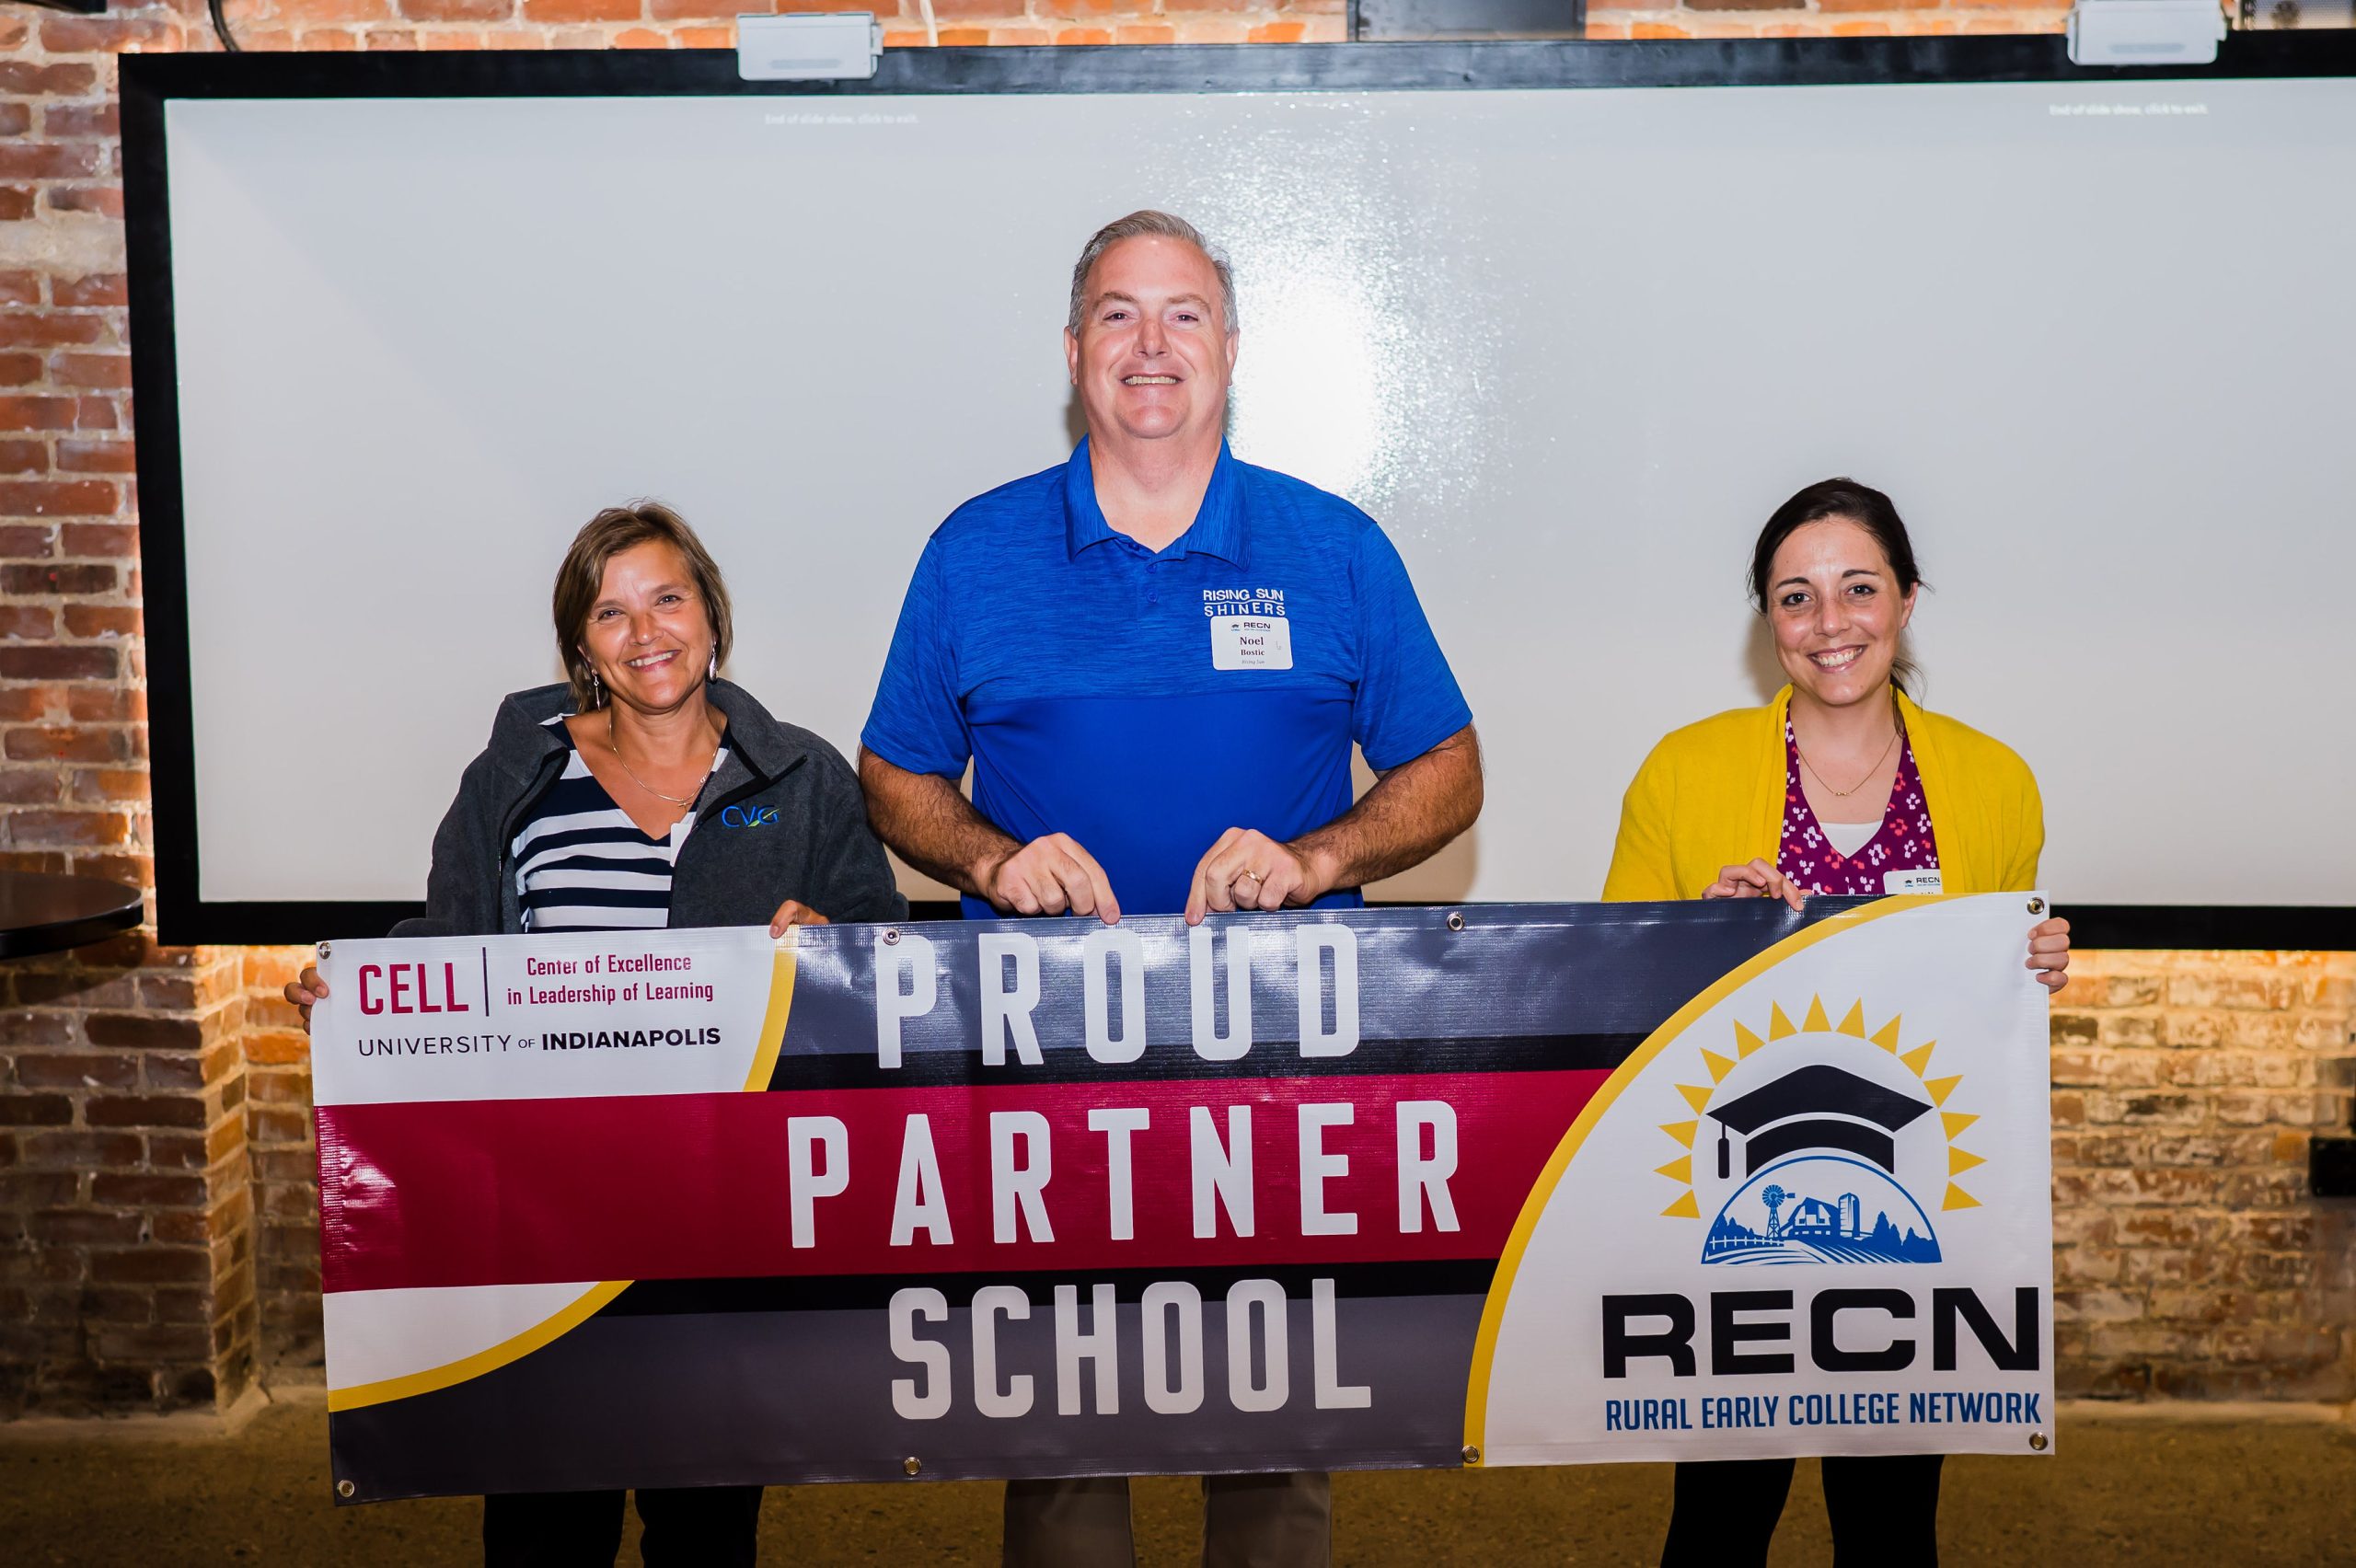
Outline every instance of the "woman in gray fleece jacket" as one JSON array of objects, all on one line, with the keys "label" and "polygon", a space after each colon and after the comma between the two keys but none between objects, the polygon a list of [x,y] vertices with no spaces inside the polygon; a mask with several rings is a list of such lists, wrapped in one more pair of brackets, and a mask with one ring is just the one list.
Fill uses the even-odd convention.
[{"label": "woman in gray fleece jacket", "polygon": [[[907,914],[849,765],[820,736],[777,720],[745,690],[717,677],[732,640],[731,609],[721,573],[686,523],[665,508],[647,502],[602,513],[577,536],[559,571],[551,609],[567,681],[509,695],[434,837],[424,915],[395,928],[401,937],[719,926],[899,920]],[[624,1494],[616,1491],[487,1497],[482,1532],[487,1564],[611,1568],[620,1547]],[[761,1488],[639,1489],[642,1560],[650,1565],[753,1563]],[[285,994],[305,1014],[327,990],[308,968]]]}]

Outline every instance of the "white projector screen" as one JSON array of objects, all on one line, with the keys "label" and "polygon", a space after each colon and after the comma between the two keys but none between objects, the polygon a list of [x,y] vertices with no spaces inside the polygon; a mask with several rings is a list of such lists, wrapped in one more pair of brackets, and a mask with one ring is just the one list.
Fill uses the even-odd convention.
[{"label": "white projector screen", "polygon": [[556,678],[547,591],[564,541],[599,505],[650,495],[678,506],[713,547],[739,605],[735,679],[852,753],[909,571],[929,531],[966,496],[1063,459],[1076,431],[1059,340],[1069,260],[1095,225],[1141,205],[1184,213],[1233,252],[1243,334],[1230,431],[1237,454],[1340,491],[1385,523],[1474,709],[1488,759],[1487,810],[1470,839],[1374,897],[1581,900],[1599,893],[1623,788],[1665,730],[1770,695],[1779,677],[1743,592],[1748,547],[1767,513],[1801,483],[1848,473],[1893,493],[1931,583],[1914,622],[1928,704],[2005,740],[2036,769],[2046,802],[2045,885],[2064,904],[2205,905],[2356,904],[2355,409],[2350,367],[2356,342],[2356,80],[2290,79],[1546,90],[172,99],[165,105],[197,848],[207,905],[419,899],[433,831],[502,692]]}]

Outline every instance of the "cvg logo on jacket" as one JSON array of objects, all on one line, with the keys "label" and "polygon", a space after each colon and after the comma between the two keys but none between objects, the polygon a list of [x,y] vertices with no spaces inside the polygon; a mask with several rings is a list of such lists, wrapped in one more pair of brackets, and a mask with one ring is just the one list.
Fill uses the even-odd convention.
[{"label": "cvg logo on jacket", "polygon": [[760,827],[776,825],[779,820],[779,810],[775,807],[742,804],[733,804],[723,808],[720,817],[721,824],[726,827]]}]

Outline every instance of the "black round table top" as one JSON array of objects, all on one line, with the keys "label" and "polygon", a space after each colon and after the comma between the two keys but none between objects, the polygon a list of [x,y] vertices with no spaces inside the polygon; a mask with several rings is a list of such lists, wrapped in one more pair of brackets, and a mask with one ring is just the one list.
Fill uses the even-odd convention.
[{"label": "black round table top", "polygon": [[144,915],[141,891],[100,878],[0,870],[0,961],[60,951],[86,944],[140,925]]}]

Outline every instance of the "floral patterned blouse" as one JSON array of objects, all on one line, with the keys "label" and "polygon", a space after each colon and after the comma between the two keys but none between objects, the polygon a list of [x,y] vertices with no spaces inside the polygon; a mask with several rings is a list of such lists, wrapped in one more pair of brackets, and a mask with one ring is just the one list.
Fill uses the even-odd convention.
[{"label": "floral patterned blouse", "polygon": [[1892,871],[1934,871],[1938,866],[1935,836],[1909,739],[1902,744],[1896,776],[1878,831],[1852,856],[1845,856],[1829,840],[1803,790],[1796,740],[1787,720],[1784,731],[1786,749],[1786,798],[1777,864],[1782,875],[1811,893],[1878,896],[1896,890],[1888,880]]}]

